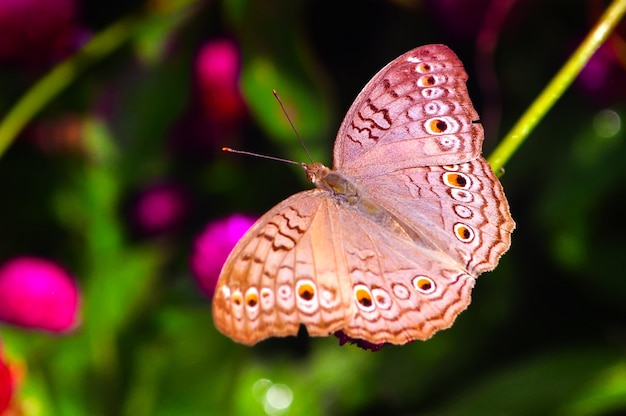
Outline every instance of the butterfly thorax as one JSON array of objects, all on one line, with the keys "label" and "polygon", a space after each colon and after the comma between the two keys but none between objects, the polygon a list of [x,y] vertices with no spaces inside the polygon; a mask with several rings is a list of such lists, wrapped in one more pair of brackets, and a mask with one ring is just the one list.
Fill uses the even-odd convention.
[{"label": "butterfly thorax", "polygon": [[406,238],[410,238],[402,225],[386,210],[372,200],[359,186],[353,179],[338,171],[332,170],[320,163],[302,164],[307,176],[308,180],[318,188],[328,192],[332,195],[334,201],[349,208],[357,210],[360,214]]},{"label": "butterfly thorax", "polygon": [[352,178],[338,171],[332,170],[320,163],[302,164],[308,179],[318,188],[328,192],[332,195],[334,202],[347,208],[356,210],[361,215],[382,226],[404,240],[411,241],[418,246],[433,250],[441,250],[442,247],[434,243],[431,238],[398,218],[371,198]]},{"label": "butterfly thorax", "polygon": [[316,162],[317,163],[305,164],[302,165],[309,181],[319,188],[329,192],[336,198],[345,202],[349,205],[355,205],[360,204],[362,197],[362,193],[358,186],[349,178],[338,172],[332,170],[320,163]]}]

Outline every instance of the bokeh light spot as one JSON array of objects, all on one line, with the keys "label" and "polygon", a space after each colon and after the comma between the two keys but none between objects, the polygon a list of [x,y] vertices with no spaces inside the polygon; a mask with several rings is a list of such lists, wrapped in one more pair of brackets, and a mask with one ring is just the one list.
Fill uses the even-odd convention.
[{"label": "bokeh light spot", "polygon": [[273,384],[267,391],[265,398],[265,410],[268,415],[278,415],[286,412],[293,402],[293,394],[290,388],[283,384]]},{"label": "bokeh light spot", "polygon": [[613,137],[619,133],[621,129],[621,118],[619,114],[611,109],[602,110],[596,114],[593,120],[593,127],[595,132],[599,137],[604,138],[608,138]]},{"label": "bokeh light spot", "polygon": [[259,379],[253,384],[252,391],[255,400],[263,405],[264,410],[267,415],[276,416],[285,414],[287,412],[293,401],[293,392],[286,384],[274,384],[270,379]]}]

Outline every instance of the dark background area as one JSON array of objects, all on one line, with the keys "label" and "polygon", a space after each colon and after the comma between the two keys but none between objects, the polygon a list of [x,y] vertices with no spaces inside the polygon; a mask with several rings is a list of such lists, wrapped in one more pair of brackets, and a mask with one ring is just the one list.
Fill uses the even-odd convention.
[{"label": "dark background area", "polygon": [[[624,269],[626,154],[623,127],[604,134],[610,120],[619,120],[626,114],[625,33],[623,24],[508,162],[501,178],[517,225],[510,249],[496,270],[478,278],[471,304],[452,327],[428,340],[371,353],[327,339],[292,338],[268,340],[254,347],[239,346],[214,330],[209,299],[200,293],[188,265],[194,239],[207,224],[233,212],[260,215],[282,199],[309,186],[298,167],[219,152],[224,145],[305,162],[306,157],[270,92],[277,88],[313,156],[330,165],[335,132],[354,97],[377,70],[402,53],[428,43],[445,43],[460,56],[469,74],[469,92],[486,130],[484,153],[487,157],[597,21],[606,3],[598,1],[514,1],[507,13],[497,1],[376,1],[348,2],[276,0],[261,2],[243,1],[181,2],[167,7],[159,1],[106,3],[79,2],[75,22],[92,37],[123,16],[137,15],[137,36],[84,71],[31,122],[0,160],[0,261],[25,252],[57,260],[73,273],[83,291],[83,324],[76,332],[60,337],[0,325],[0,340],[27,368],[21,395],[36,401],[45,414],[287,414],[292,415],[463,414],[618,414],[626,409],[626,273]],[[246,109],[232,124],[216,126],[201,114],[194,68],[198,48],[215,39],[230,39],[241,53],[241,90]],[[173,227],[149,233],[132,219],[133,206],[145,190],[156,183],[167,183],[185,191],[188,209]],[[22,94],[60,60],[34,64],[5,60],[0,67],[0,118]],[[264,407],[269,384],[287,387],[294,395],[290,406],[283,412]],[[496,43],[492,53],[484,53],[485,39]]]}]

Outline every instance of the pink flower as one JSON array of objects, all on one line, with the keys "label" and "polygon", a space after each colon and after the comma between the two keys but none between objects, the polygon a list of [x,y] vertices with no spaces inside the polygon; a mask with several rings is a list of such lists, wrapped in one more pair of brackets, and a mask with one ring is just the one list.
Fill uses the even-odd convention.
[{"label": "pink flower", "polygon": [[224,126],[228,126],[240,120],[246,113],[245,104],[239,88],[240,56],[237,46],[229,40],[221,39],[208,42],[201,47],[197,57],[195,67],[198,98],[201,113],[207,119]]},{"label": "pink flower", "polygon": [[22,404],[17,399],[16,391],[19,389],[26,372],[24,364],[8,360],[6,355],[2,352],[2,346],[0,343],[0,415],[5,416],[16,416],[26,414],[22,408]]},{"label": "pink flower", "polygon": [[181,224],[188,210],[188,199],[187,195],[181,187],[171,183],[159,183],[148,187],[141,192],[137,197],[132,207],[132,218],[134,225],[140,233],[152,235],[159,234],[174,230]]},{"label": "pink flower", "polygon": [[8,409],[12,399],[14,390],[14,382],[10,368],[7,362],[5,362],[4,357],[0,356],[0,415],[4,414],[3,412]]},{"label": "pink flower", "polygon": [[78,324],[78,312],[79,296],[78,289],[72,278],[66,271],[56,264],[47,260],[33,257],[19,257],[6,262],[0,269],[0,320],[25,327],[45,330],[53,332],[66,332],[75,328]]},{"label": "pink flower", "polygon": [[222,267],[230,252],[238,241],[243,235],[255,222],[254,218],[239,214],[235,214],[225,218],[211,222],[205,229],[196,239],[194,245],[193,252],[190,259],[190,265],[193,273],[202,291],[209,296],[212,297]]},{"label": "pink flower", "polygon": [[214,155],[216,151],[225,146],[232,146],[235,139],[248,117],[247,107],[239,87],[241,59],[239,49],[233,41],[226,39],[216,39],[207,42],[199,48],[194,64],[193,86],[193,102],[186,114],[176,123],[171,133],[171,150],[193,156],[203,158]]},{"label": "pink flower", "polygon": [[76,37],[82,36],[76,22],[77,7],[74,0],[0,0],[0,60],[33,67],[45,66],[65,56],[78,46]]}]

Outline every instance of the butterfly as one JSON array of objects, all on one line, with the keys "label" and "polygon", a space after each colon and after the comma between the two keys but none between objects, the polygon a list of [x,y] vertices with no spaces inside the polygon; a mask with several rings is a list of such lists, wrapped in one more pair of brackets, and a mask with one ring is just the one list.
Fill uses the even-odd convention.
[{"label": "butterfly", "polygon": [[263,215],[237,243],[222,268],[213,301],[213,316],[217,328],[235,341],[250,345],[269,337],[295,335],[303,324],[310,336],[326,336],[339,331],[349,338],[375,344],[398,344],[430,338],[437,331],[451,326],[458,314],[468,306],[477,275],[495,268],[501,256],[509,249],[514,223],[501,185],[487,161],[480,156],[484,133],[466,88],[467,75],[459,58],[446,45],[425,45],[397,57],[374,76],[357,97],[344,118],[335,141],[333,169],[318,163],[302,163],[303,170],[315,188],[290,196]]}]

